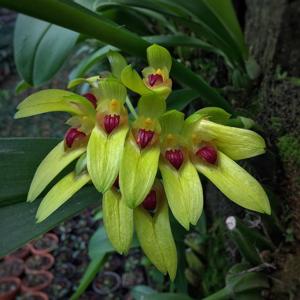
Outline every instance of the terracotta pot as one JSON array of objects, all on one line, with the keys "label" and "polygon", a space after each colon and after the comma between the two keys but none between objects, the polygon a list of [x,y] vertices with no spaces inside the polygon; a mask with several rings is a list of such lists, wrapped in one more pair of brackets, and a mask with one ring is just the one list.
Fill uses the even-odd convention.
[{"label": "terracotta pot", "polygon": [[[0,279],[0,300],[14,300],[20,288],[21,282],[19,278],[15,277],[6,277]],[[8,289],[5,291],[6,287]],[[8,286],[11,285],[11,287]]]},{"label": "terracotta pot", "polygon": [[28,258],[25,262],[25,269],[26,273],[30,273],[42,271],[46,271],[50,269],[53,265],[55,261],[54,257],[51,254],[45,253],[44,254],[34,255]]},{"label": "terracotta pot", "polygon": [[49,299],[48,295],[42,292],[27,292],[29,293],[24,293],[20,298],[20,300],[47,300]]},{"label": "terracotta pot", "polygon": [[21,291],[24,292],[33,292],[40,291],[48,287],[51,283],[53,279],[53,274],[47,271],[37,271],[39,272],[30,273],[26,274],[25,278],[22,280]]},{"label": "terracotta pot", "polygon": [[25,259],[29,256],[30,252],[30,247],[28,244],[24,246],[11,253],[5,257],[5,260],[13,258]]},{"label": "terracotta pot", "polygon": [[115,291],[120,288],[121,284],[121,280],[120,276],[116,273],[107,271],[107,272],[100,273],[95,279],[93,283],[93,290],[99,295],[107,295]]},{"label": "terracotta pot", "polygon": [[9,257],[11,258],[5,260],[0,263],[0,278],[9,277],[18,277],[23,273],[24,269],[24,264],[23,260],[18,258],[13,257]]},{"label": "terracotta pot", "polygon": [[53,251],[57,246],[59,241],[57,235],[52,233],[46,233],[43,237],[30,243],[30,249],[33,254],[40,254],[49,253]]}]

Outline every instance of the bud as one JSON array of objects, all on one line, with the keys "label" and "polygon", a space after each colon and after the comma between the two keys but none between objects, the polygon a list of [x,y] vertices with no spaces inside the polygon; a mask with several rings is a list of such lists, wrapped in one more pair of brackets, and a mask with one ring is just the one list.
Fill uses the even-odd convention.
[{"label": "bud", "polygon": [[120,115],[115,114],[113,115],[105,115],[104,120],[104,126],[107,133],[110,134],[115,128],[119,126],[120,120]]},{"label": "bud", "polygon": [[151,142],[151,141],[154,135],[154,131],[142,129],[139,129],[137,135],[136,142],[142,150],[143,149]]},{"label": "bud", "polygon": [[150,74],[148,77],[148,84],[152,87],[156,85],[162,84],[163,82],[163,77],[159,74]]},{"label": "bud", "polygon": [[154,211],[156,207],[157,202],[156,197],[156,192],[153,190],[152,189],[145,199],[142,204],[145,209],[149,211]]},{"label": "bud", "polygon": [[202,146],[196,153],[196,155],[204,160],[208,163],[211,164],[215,164],[217,160],[217,152],[215,148],[211,146]]},{"label": "bud", "polygon": [[87,93],[83,95],[86,99],[92,103],[95,108],[97,107],[97,100],[94,94],[90,93]]},{"label": "bud", "polygon": [[171,164],[174,168],[178,170],[181,166],[183,162],[184,158],[182,151],[179,149],[176,149],[172,150],[167,150],[165,153],[165,157]]},{"label": "bud", "polygon": [[70,128],[67,132],[65,136],[65,142],[68,148],[71,148],[73,144],[75,141],[76,140],[82,139],[82,138],[86,137],[86,134],[82,132],[75,128]]}]

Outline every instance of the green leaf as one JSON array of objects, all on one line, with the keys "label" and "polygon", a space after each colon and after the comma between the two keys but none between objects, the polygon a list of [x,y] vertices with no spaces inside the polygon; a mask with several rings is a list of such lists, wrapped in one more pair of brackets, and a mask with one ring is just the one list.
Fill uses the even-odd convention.
[{"label": "green leaf", "polygon": [[113,50],[114,52],[118,49],[107,44],[107,46],[102,47],[94,52],[90,55],[85,58],[73,69],[69,75],[69,78],[72,79],[83,77],[89,71],[93,68],[93,66],[101,62],[106,58],[108,53]]},{"label": "green leaf", "polygon": [[29,85],[26,81],[22,80],[17,84],[17,86],[15,88],[15,92],[17,95],[25,91],[29,88],[31,87],[30,84]]},{"label": "green leaf", "polygon": [[46,195],[43,199],[38,209],[36,216],[37,222],[39,223],[43,221],[73,196],[77,192],[85,185],[90,181],[90,176],[86,173],[81,174],[76,176],[75,172],[71,172],[54,185],[51,189]]},{"label": "green leaf", "polygon": [[[64,141],[62,141],[50,151],[37,168],[31,183],[27,199],[30,202],[34,201],[48,185],[64,168],[86,151],[87,150],[83,147],[65,152]],[[34,143],[32,146],[35,147]]]},{"label": "green leaf", "polygon": [[78,213],[88,207],[99,203],[99,195],[93,187],[86,187],[79,192],[69,201],[68,201],[64,207],[59,209],[55,212],[44,222],[40,224],[36,224],[35,217],[36,211],[41,201],[37,201],[33,203],[20,203],[3,207],[0,210],[0,233],[1,237],[6,237],[0,239],[0,257],[1,257],[22,246],[31,240],[47,232],[65,220]]},{"label": "green leaf", "polygon": [[167,293],[157,293],[155,294],[145,295],[143,298],[143,300],[191,300],[193,299],[183,294]]},{"label": "green leaf", "polygon": [[14,53],[17,70],[24,80],[31,85],[38,86],[52,78],[62,66],[74,47],[79,36],[79,33],[52,24],[23,15],[19,15],[16,22],[14,37]]},{"label": "green leaf", "polygon": [[[35,17],[43,19],[61,26],[64,26],[72,30],[80,32],[83,34],[97,38],[103,42],[114,46],[133,55],[141,57],[145,57],[146,48],[151,45],[147,41],[121,27],[111,23],[98,14],[92,12],[68,0],[56,2],[53,4],[52,0],[46,0],[41,3],[33,0],[14,1],[6,0],[0,0],[1,5],[13,9],[17,10]],[[172,74],[177,81],[186,86],[198,91],[200,96],[211,105],[222,107],[227,111],[231,113],[233,109],[229,103],[214,89],[207,84],[199,75],[196,75],[190,70],[181,64],[173,60],[172,65]],[[151,1],[151,7],[154,5]],[[57,11],[61,12],[58,15]]]},{"label": "green leaf", "polygon": [[0,206],[11,204],[16,202],[25,201],[33,176],[37,168],[41,161],[47,154],[57,143],[58,139],[27,138],[26,138],[2,138],[0,141],[0,169],[6,171],[1,173],[0,198]]},{"label": "green leaf", "polygon": [[109,51],[107,55],[110,65],[111,65],[112,73],[116,78],[120,80],[121,78],[121,73],[123,69],[127,66],[127,62],[126,60],[119,52],[115,51]]},{"label": "green leaf", "polygon": [[147,295],[149,295],[157,293],[157,291],[150,287],[145,285],[136,285],[138,286],[133,286],[130,293],[134,300],[142,300]]},{"label": "green leaf", "polygon": [[187,106],[194,100],[199,98],[200,96],[199,92],[195,90],[187,89],[179,89],[181,90],[177,90],[173,91],[167,99],[167,107],[170,111],[170,109],[175,109],[181,111]]}]

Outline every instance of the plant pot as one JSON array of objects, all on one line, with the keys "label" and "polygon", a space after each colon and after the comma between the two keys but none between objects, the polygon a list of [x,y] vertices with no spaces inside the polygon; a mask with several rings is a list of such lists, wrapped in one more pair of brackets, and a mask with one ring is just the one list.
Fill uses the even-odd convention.
[{"label": "plant pot", "polygon": [[58,276],[63,277],[68,279],[72,279],[74,276],[76,272],[76,268],[75,267],[72,263],[69,263],[65,262],[67,263],[57,264],[56,265],[55,270],[55,274]]},{"label": "plant pot", "polygon": [[6,277],[0,279],[0,300],[14,300],[16,297],[16,295],[20,288],[21,282],[19,278],[15,277]]},{"label": "plant pot", "polygon": [[39,272],[30,273],[26,274],[26,275],[22,282],[21,288],[22,292],[31,292],[40,291],[48,287],[51,283],[53,279],[53,274],[47,271],[37,271]]},{"label": "plant pot", "polygon": [[115,291],[120,288],[121,284],[121,280],[120,276],[116,273],[107,271],[108,272],[103,272],[98,275],[95,279],[93,283],[93,290],[99,295],[107,295]]},{"label": "plant pot", "polygon": [[30,254],[30,249],[29,245],[24,245],[26,246],[22,247],[15,251],[11,253],[7,256],[6,255],[5,260],[13,258],[26,259]]},{"label": "plant pot", "polygon": [[55,277],[51,285],[51,290],[53,294],[55,299],[65,299],[69,298],[66,296],[71,292],[72,288],[72,286],[71,282],[67,279],[60,277]]},{"label": "plant pot", "polygon": [[18,296],[18,300],[47,300],[49,299],[48,295],[42,292],[30,292],[22,294],[19,298]]},{"label": "plant pot", "polygon": [[40,271],[46,271],[50,269],[53,265],[55,260],[53,256],[50,254],[46,253],[44,254],[34,255],[28,258],[25,262],[25,269],[26,273],[30,273]]},{"label": "plant pot", "polygon": [[18,258],[10,257],[10,258],[5,260],[0,263],[0,278],[7,277],[18,277],[23,273],[24,269],[24,261]]},{"label": "plant pot", "polygon": [[40,254],[49,253],[53,251],[57,246],[59,241],[57,235],[52,233],[47,233],[41,238],[30,243],[30,249],[33,254]]}]

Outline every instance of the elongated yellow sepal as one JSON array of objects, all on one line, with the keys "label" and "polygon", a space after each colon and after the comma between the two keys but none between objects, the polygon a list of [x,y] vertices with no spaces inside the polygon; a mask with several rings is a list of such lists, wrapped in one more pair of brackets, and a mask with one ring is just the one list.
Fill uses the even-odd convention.
[{"label": "elongated yellow sepal", "polygon": [[114,182],[119,172],[120,162],[124,146],[124,143],[128,129],[127,125],[119,128],[114,132],[112,134],[108,135],[102,130],[97,126],[93,129],[91,134],[87,148],[87,165],[88,171],[94,184],[98,191],[103,193],[110,189]]},{"label": "elongated yellow sepal", "polygon": [[243,129],[221,125],[204,119],[202,119],[195,127],[195,132],[205,139],[208,140],[212,140],[215,145],[223,152],[232,159],[237,160],[253,157],[264,153],[266,147],[264,139],[259,135],[253,131],[247,129]]},{"label": "elongated yellow sepal", "polygon": [[165,190],[169,206],[174,216],[181,225],[188,231],[190,223],[195,226],[203,210],[203,195],[202,186],[197,171],[191,162],[187,158],[179,170],[177,170],[167,162],[161,159],[159,166],[162,176]]},{"label": "elongated yellow sepal", "polygon": [[106,231],[109,238],[114,248],[121,254],[126,254],[130,247],[132,241],[133,233],[133,210],[127,207],[119,192],[114,189],[111,189],[104,194],[102,203],[103,215],[103,220]]},{"label": "elongated yellow sepal", "polygon": [[135,229],[141,246],[146,255],[159,271],[165,274],[168,273],[171,279],[174,280],[177,268],[177,255],[176,248],[172,233],[170,226],[168,208],[167,202],[163,199],[159,199],[156,210],[153,216],[141,206],[135,209],[134,210],[134,219]]},{"label": "elongated yellow sepal", "polygon": [[121,192],[124,198],[126,203],[130,208],[134,208],[142,202],[149,192],[154,182],[155,177],[157,172],[160,152],[160,149],[158,145],[154,145],[150,147],[143,150],[139,149],[132,137],[129,137],[126,142],[125,145],[121,162],[120,171],[120,184]]},{"label": "elongated yellow sepal", "polygon": [[62,141],[54,148],[48,154],[40,164],[36,171],[29,190],[27,198],[27,201],[31,202],[35,200],[40,194],[57,175],[68,165],[83,153],[86,151],[85,147],[75,148],[69,151],[65,151],[64,145],[64,141]]},{"label": "elongated yellow sepal", "polygon": [[220,151],[218,151],[218,159],[216,165],[211,165],[198,161],[194,163],[199,172],[203,174],[222,192],[231,200],[241,206],[248,209],[263,213],[270,214],[271,210],[268,198],[264,190],[257,180],[235,162]]},{"label": "elongated yellow sepal", "polygon": [[20,103],[17,107],[18,111],[15,115],[15,118],[21,118],[54,111],[62,111],[77,115],[88,115],[95,116],[95,111],[93,105],[83,97],[71,92],[62,90],[54,89],[48,90],[43,90],[33,94],[28,97]]},{"label": "elongated yellow sepal", "polygon": [[36,217],[38,223],[43,221],[61,206],[86,184],[90,181],[90,177],[87,173],[83,173],[77,176],[76,176],[75,172],[71,172],[62,179],[55,185],[52,188],[47,194],[42,201],[39,207],[37,212]]}]

